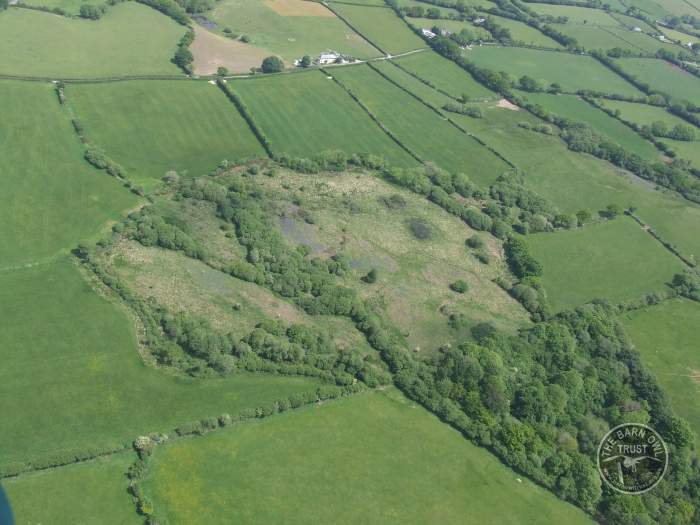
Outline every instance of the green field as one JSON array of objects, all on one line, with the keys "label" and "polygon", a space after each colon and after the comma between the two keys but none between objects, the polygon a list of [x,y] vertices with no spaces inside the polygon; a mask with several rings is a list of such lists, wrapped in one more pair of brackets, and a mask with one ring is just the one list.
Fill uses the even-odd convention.
[{"label": "green field", "polygon": [[240,95],[270,140],[272,149],[276,154],[285,153],[294,156],[311,157],[325,150],[338,149],[349,153],[370,153],[383,156],[391,164],[402,166],[415,165],[416,161],[379,128],[363,110],[334,82],[318,72],[311,71],[304,73],[290,75],[229,82],[229,86]]},{"label": "green field", "polygon": [[684,45],[688,43],[695,43],[700,42],[700,38],[695,36],[689,35],[683,32],[674,30],[669,28],[664,27],[660,30],[669,38],[680,41]]},{"label": "green field", "polygon": [[544,268],[542,283],[555,310],[570,309],[596,298],[604,298],[616,303],[621,301],[637,299],[648,293],[663,290],[676,272],[682,269],[681,262],[670,253],[630,218],[622,217],[614,220],[570,231],[534,235],[527,238],[533,254],[542,264]]},{"label": "green field", "polygon": [[117,162],[126,168],[129,178],[151,187],[170,170],[192,177],[207,174],[223,160],[235,161],[266,156],[265,152],[234,105],[218,87],[205,82],[183,81],[131,81],[127,82],[70,85],[65,89],[69,105],[85,128],[85,133],[91,141],[102,148]]},{"label": "green field", "polygon": [[485,106],[482,120],[456,114],[453,118],[507,158],[524,172],[526,186],[543,196],[565,213],[574,213],[582,208],[595,213],[613,202],[623,207],[635,206],[639,215],[668,241],[678,246],[685,255],[700,257],[700,237],[694,233],[700,229],[700,206],[689,202],[671,191],[660,188],[589,155],[571,152],[559,138],[523,129],[518,125],[521,121],[538,122],[536,118],[523,111],[511,111],[500,108]]},{"label": "green field", "polygon": [[417,29],[431,29],[436,26],[454,33],[458,33],[463,29],[467,29],[474,37],[479,38],[485,41],[489,41],[493,40],[492,34],[482,27],[474,25],[467,21],[454,20],[448,19],[437,19],[421,18],[407,17],[406,20],[411,26]]},{"label": "green field", "polygon": [[[633,122],[641,126],[645,125],[649,126],[656,121],[662,121],[670,128],[678,124],[690,125],[687,121],[671,113],[664,108],[646,104],[606,99],[598,99],[599,104],[611,109],[620,111],[620,117],[628,121]],[[700,129],[696,128],[696,132],[700,138]]]},{"label": "green field", "polygon": [[424,52],[402,57],[395,60],[401,67],[423,79],[431,82],[438,88],[455,97],[465,96],[473,100],[490,100],[499,98],[496,94],[474,80],[470,74],[452,62],[433,52]]},{"label": "green field", "polygon": [[105,77],[132,75],[165,74],[180,75],[180,69],[171,62],[178,41],[185,32],[185,28],[157,11],[135,2],[127,2],[111,7],[100,21],[67,18],[43,12],[14,8],[0,13],[0,47],[3,51],[0,57],[0,74],[63,78]]},{"label": "green field", "polygon": [[373,44],[386,53],[397,54],[416,49],[427,47],[424,41],[419,37],[390,9],[373,8],[339,3],[331,3],[332,9],[337,12],[344,18],[359,32]]},{"label": "green field", "polygon": [[52,264],[0,274],[0,315],[4,321],[4,328],[0,333],[0,346],[3,350],[3,365],[0,375],[3,393],[0,399],[0,413],[4,414],[4,423],[0,430],[0,464],[28,460],[66,449],[119,445],[144,433],[169,430],[185,422],[226,412],[234,414],[241,409],[313,388],[316,383],[307,379],[240,374],[226,378],[201,380],[176,377],[144,365],[139,355],[133,325],[126,312],[96,293],[82,277],[72,261],[60,260]]},{"label": "green field", "polygon": [[644,139],[634,131],[621,122],[576,96],[562,95],[551,95],[543,93],[525,93],[524,95],[528,100],[545,108],[553,114],[587,124],[595,131],[610,141],[619,145],[629,152],[635,154],[648,161],[660,160],[661,152],[650,142]]},{"label": "green field", "polygon": [[144,522],[136,513],[136,507],[127,491],[128,481],[126,473],[130,465],[134,462],[135,454],[126,452],[60,468],[36,472],[5,480],[3,484],[12,507],[17,525],[52,524],[98,524],[109,523],[123,525],[137,525]]},{"label": "green field", "polygon": [[627,95],[640,95],[641,93],[632,85],[588,56],[521,48],[482,46],[467,52],[465,57],[477,65],[496,71],[505,71],[517,77],[528,75],[545,84],[557,82],[567,91],[576,91],[580,89],[587,89]]},{"label": "green field", "polygon": [[47,7],[53,9],[57,8],[62,10],[69,15],[78,15],[80,11],[80,7],[87,2],[80,0],[28,0],[23,2],[24,3],[30,6]]},{"label": "green field", "polygon": [[215,9],[206,16],[218,24],[220,31],[228,27],[236,34],[248,36],[251,40],[250,45],[268,50],[282,57],[288,66],[292,66],[294,60],[308,54],[313,57],[329,49],[358,58],[369,58],[381,54],[325,7],[319,3],[307,2],[300,0],[224,0],[217,3]]},{"label": "green field", "polygon": [[150,475],[143,483],[146,494],[152,498],[157,513],[173,524],[222,523],[348,524],[357,522],[359,516],[367,524],[412,523],[499,523],[504,524],[565,523],[569,524],[590,523],[590,519],[580,511],[506,468],[487,452],[474,446],[423,409],[414,405],[392,389],[386,392],[368,393],[243,424],[199,438],[172,442],[156,450]]},{"label": "green field", "polygon": [[661,139],[661,141],[671,148],[676,154],[678,158],[689,160],[696,169],[700,169],[700,141],[697,140],[692,142],[667,139]]},{"label": "green field", "polygon": [[138,200],[109,175],[93,168],[83,159],[84,151],[50,84],[28,82],[0,81],[0,111],[3,121],[0,132],[0,221],[4,225],[0,230],[0,271],[45,259],[64,249],[72,248],[81,240],[93,237],[106,222],[117,217],[120,212],[136,205]]},{"label": "green field", "polygon": [[389,82],[366,65],[348,68],[339,68],[332,70],[333,75],[349,88],[384,124],[423,159],[432,161],[447,170],[465,173],[478,183],[489,184],[500,174],[509,169],[508,165],[476,141],[448,123],[430,109],[414,98]]},{"label": "green field", "polygon": [[433,87],[420,80],[402,68],[396,66],[394,61],[380,61],[371,64],[371,66],[396,83],[397,83],[433,106],[440,109],[448,102],[452,102],[452,98],[439,91]]},{"label": "green field", "polygon": [[673,407],[679,415],[688,421],[696,434],[696,443],[700,444],[697,436],[700,435],[700,356],[697,351],[700,344],[698,328],[700,324],[700,304],[686,299],[674,299],[646,309],[628,313],[623,321],[625,327],[636,347],[641,354],[646,365],[669,395]]},{"label": "green field", "polygon": [[503,17],[492,15],[488,15],[496,24],[509,30],[513,41],[522,42],[528,45],[532,45],[551,48],[562,48],[561,45],[538,30],[522,22]]},{"label": "green field", "polygon": [[672,97],[683,100],[687,100],[696,104],[700,104],[700,79],[677,67],[659,59],[636,58],[618,59],[617,63],[628,73],[636,76],[638,80],[649,84],[653,90],[670,94]]}]

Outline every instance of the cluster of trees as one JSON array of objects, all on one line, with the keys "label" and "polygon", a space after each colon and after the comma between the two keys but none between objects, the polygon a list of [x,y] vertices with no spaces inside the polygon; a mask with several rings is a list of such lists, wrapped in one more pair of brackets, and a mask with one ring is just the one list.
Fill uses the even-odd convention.
[{"label": "cluster of trees", "polygon": [[686,270],[685,272],[674,275],[672,282],[672,286],[677,293],[696,301],[700,302],[700,275],[697,270]]},{"label": "cluster of trees", "polygon": [[190,28],[179,41],[176,52],[173,59],[173,63],[180,67],[186,74],[193,74],[193,68],[192,64],[194,59],[193,55],[189,49],[195,38],[195,32]]},{"label": "cluster of trees", "polygon": [[94,20],[98,20],[106,13],[107,9],[106,5],[102,4],[103,5],[82,4],[80,8],[79,13],[82,18]]},{"label": "cluster of trees", "polygon": [[181,5],[174,0],[135,0],[141,3],[147,5],[163,13],[182,25],[187,26],[190,22],[189,17]]},{"label": "cluster of trees", "polygon": [[443,109],[446,111],[470,116],[474,118],[482,118],[483,116],[482,110],[477,106],[471,106],[454,102],[448,102],[443,105]]},{"label": "cluster of trees", "polygon": [[[84,158],[91,164],[98,169],[107,171],[111,175],[118,178],[123,178],[126,174],[126,173],[123,167],[114,161],[101,149],[93,145],[88,145],[84,154]],[[74,128],[75,126],[78,121],[74,121]]]},{"label": "cluster of trees", "polygon": [[284,71],[284,63],[279,57],[275,56],[268,56],[262,61],[261,68],[262,73],[278,73]]},{"label": "cluster of trees", "polygon": [[694,128],[688,125],[679,123],[669,129],[669,127],[666,122],[660,121],[655,121],[649,126],[643,126],[639,132],[656,137],[663,137],[683,141],[694,141],[696,136]]}]

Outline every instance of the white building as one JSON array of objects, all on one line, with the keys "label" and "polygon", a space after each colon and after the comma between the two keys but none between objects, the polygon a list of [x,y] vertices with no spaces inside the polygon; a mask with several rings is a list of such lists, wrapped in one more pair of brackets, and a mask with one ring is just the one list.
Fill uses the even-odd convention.
[{"label": "white building", "polygon": [[422,28],[424,29],[421,29],[422,35],[430,39],[434,38],[437,35],[430,30]]},{"label": "white building", "polygon": [[341,56],[334,52],[329,52],[327,53],[322,53],[319,57],[317,61],[319,65],[325,65],[334,63]]},{"label": "white building", "polygon": [[642,29],[639,27],[635,27],[634,26],[633,31],[638,32],[642,32]]}]

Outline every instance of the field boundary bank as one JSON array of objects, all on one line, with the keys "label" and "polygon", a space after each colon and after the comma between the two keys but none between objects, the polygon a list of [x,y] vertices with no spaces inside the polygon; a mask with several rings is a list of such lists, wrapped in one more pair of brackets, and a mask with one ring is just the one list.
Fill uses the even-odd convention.
[{"label": "field boundary bank", "polygon": [[462,133],[469,137],[488,150],[514,170],[519,171],[519,168],[500,153],[487,144],[482,140],[467,130],[462,127],[448,116],[444,115],[440,110],[411,91],[407,88],[401,85],[376,68],[371,63],[367,63],[367,65],[384,79],[393,85],[405,92],[435,113],[440,118],[446,121]]},{"label": "field boundary bank", "polygon": [[[14,478],[37,472],[51,470],[76,464],[88,462],[95,459],[125,452],[131,448],[133,440],[122,442],[119,446],[106,447],[91,453],[80,454],[76,449],[63,449],[53,453],[76,456],[69,460],[62,460],[50,461],[50,456],[28,460],[23,464],[30,467],[14,472],[7,473],[0,471],[0,480]],[[364,389],[354,392],[347,388],[329,384],[324,384],[312,389],[301,392],[297,395],[307,397],[311,400],[288,410],[294,410],[339,397],[346,397],[375,390],[373,389]],[[218,419],[223,416],[219,416],[207,416],[198,420],[185,422],[167,431],[167,435],[178,436],[172,439],[182,438],[193,435],[203,435],[217,428],[209,428],[205,422],[210,422],[211,418]],[[251,419],[261,419],[269,416],[264,414],[263,406],[252,406],[242,409],[236,416],[241,423]],[[242,373],[275,377],[280,374],[243,371]],[[201,430],[185,431],[188,425],[201,424]],[[19,467],[20,462],[9,462],[0,468],[10,470],[16,463]],[[326,396],[331,392],[320,393],[324,387],[334,389],[333,396]],[[47,464],[35,468],[31,466],[32,461],[37,462],[43,461]],[[278,406],[283,398],[270,401],[269,405]],[[156,431],[149,434],[161,434]]]},{"label": "field boundary bank", "polygon": [[421,164],[425,164],[425,161],[416,153],[406,145],[385,125],[381,121],[359,98],[354,92],[329,72],[323,69],[320,69],[321,72],[332,78],[332,80],[344,90],[350,97],[371,119],[385,134],[412,157]]}]

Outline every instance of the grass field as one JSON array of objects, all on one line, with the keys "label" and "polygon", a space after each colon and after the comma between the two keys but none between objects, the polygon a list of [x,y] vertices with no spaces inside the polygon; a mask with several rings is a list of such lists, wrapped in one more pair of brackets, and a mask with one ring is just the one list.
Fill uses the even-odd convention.
[{"label": "grass field", "polygon": [[696,43],[700,42],[700,38],[695,36],[689,35],[683,32],[674,30],[669,28],[664,27],[660,30],[669,38],[679,41],[684,45],[688,43]]},{"label": "grass field", "polygon": [[381,54],[325,7],[319,3],[297,0],[222,0],[207,16],[219,25],[219,31],[229,27],[236,34],[248,36],[251,40],[249,47],[254,48],[264,48],[282,57],[287,66],[292,66],[294,60],[307,54],[314,57],[329,49],[359,58],[369,58]]},{"label": "grass field", "polygon": [[81,7],[85,2],[81,0],[29,0],[22,3],[32,6],[47,7],[52,9],[57,8],[62,9],[66,14],[73,15],[78,15]]},{"label": "grass field", "polygon": [[539,31],[522,22],[503,17],[492,15],[488,16],[498,25],[507,28],[510,32],[513,41],[522,42],[526,44],[551,48],[562,48],[562,46],[554,40],[545,35]]},{"label": "grass field", "polygon": [[552,305],[557,310],[573,308],[596,298],[608,299],[614,303],[639,298],[647,293],[663,290],[676,272],[682,269],[681,262],[654,239],[630,218],[622,217],[614,220],[570,231],[534,235],[527,238],[533,254],[543,265],[544,271],[542,281]]},{"label": "grass field", "polygon": [[508,170],[509,166],[477,142],[444,120],[430,109],[411,96],[381,77],[378,73],[363,65],[357,67],[336,69],[331,72],[370,108],[369,109],[394,133],[423,159],[432,161],[449,171],[466,173],[478,184],[488,184],[504,171]]},{"label": "grass field", "polygon": [[266,156],[265,152],[234,105],[218,87],[205,82],[183,81],[131,81],[115,83],[69,85],[66,89],[68,103],[85,128],[86,136],[127,169],[128,177],[152,187],[169,169],[191,177],[204,175],[213,169],[224,159],[232,161]]},{"label": "grass field", "polygon": [[64,78],[102,77],[133,75],[164,74],[179,75],[182,71],[170,61],[175,52],[177,43],[185,32],[185,28],[157,11],[135,2],[126,2],[111,7],[100,21],[67,18],[43,12],[20,9],[10,9],[0,14],[0,47],[3,51],[0,61],[0,74]]},{"label": "grass field", "polygon": [[465,96],[469,99],[476,100],[491,100],[499,98],[496,94],[474,80],[470,74],[452,62],[431,51],[430,52],[418,53],[404,57],[395,60],[400,66],[421,78],[431,82],[438,88],[455,97]]},{"label": "grass field", "polygon": [[677,413],[688,421],[696,434],[696,444],[700,433],[700,356],[697,351],[700,344],[699,335],[697,328],[700,324],[700,304],[686,299],[674,299],[647,309],[635,311],[626,315],[623,323],[633,342],[641,354],[646,365],[669,395],[673,407]]},{"label": "grass field", "polygon": [[229,86],[240,95],[271,142],[271,147],[276,154],[285,153],[293,156],[311,157],[325,150],[339,149],[349,153],[370,153],[382,156],[392,164],[403,166],[415,165],[416,161],[379,128],[363,110],[334,82],[317,71],[290,75],[229,82]]},{"label": "grass field", "polygon": [[675,98],[700,104],[700,79],[677,67],[659,59],[636,58],[618,59],[618,64],[627,72],[636,76],[638,80],[649,84],[652,89],[669,94]]},{"label": "grass field", "polygon": [[[623,101],[618,101],[607,99],[598,99],[598,102],[608,108],[620,111],[620,116],[624,119],[641,125],[650,125],[657,121],[665,122],[670,129],[677,124],[690,125],[687,121],[671,113],[664,108],[650,105]],[[696,128],[696,132],[700,138],[700,128]]]},{"label": "grass field", "polygon": [[0,129],[0,221],[4,225],[0,230],[0,269],[5,270],[12,267],[42,260],[61,250],[72,248],[81,240],[94,236],[106,222],[117,217],[120,212],[136,205],[137,199],[110,176],[93,168],[83,159],[84,151],[50,84],[6,81],[0,81],[0,111],[3,123]]},{"label": "grass field", "polygon": [[405,70],[395,65],[394,61],[382,61],[373,63],[372,66],[392,80],[435,107],[440,109],[447,103],[453,101],[450,97],[442,93],[433,87],[423,82],[415,77]]},{"label": "grass field", "polygon": [[675,152],[676,152],[678,158],[689,160],[696,169],[700,169],[700,141],[697,140],[692,142],[667,139],[660,139]]},{"label": "grass field", "polygon": [[551,95],[543,93],[525,93],[524,96],[533,103],[538,104],[557,115],[588,124],[595,131],[612,142],[621,146],[626,150],[637,155],[646,160],[651,161],[660,160],[661,154],[652,143],[644,139],[638,134],[621,122],[576,96],[562,95]]},{"label": "grass field", "polygon": [[455,116],[460,123],[519,167],[525,174],[526,186],[548,199],[563,212],[572,213],[583,208],[595,213],[613,202],[623,207],[634,206],[638,208],[638,214],[668,241],[676,245],[688,256],[700,257],[700,237],[693,233],[700,228],[700,206],[689,202],[671,191],[659,188],[594,157],[569,151],[561,139],[526,130],[517,125],[522,121],[538,122],[536,118],[522,111],[510,111],[499,108],[485,106],[483,119]]},{"label": "grass field", "polygon": [[61,450],[92,446],[100,447],[128,442],[138,435],[154,431],[168,431],[185,422],[226,412],[231,413],[296,392],[314,388],[315,382],[304,379],[242,374],[220,379],[196,380],[176,377],[144,365],[138,354],[133,326],[125,311],[95,293],[82,277],[72,261],[60,260],[52,264],[0,274],[0,313],[5,327],[0,333],[3,362],[0,378],[3,394],[0,398],[0,413],[4,414],[4,422],[0,430],[0,464],[28,460]]},{"label": "grass field", "polygon": [[45,523],[60,524],[100,524],[109,523],[123,525],[138,525],[144,521],[136,512],[136,508],[127,490],[128,482],[126,472],[135,459],[134,453],[126,452],[74,465],[23,475],[19,477],[7,479],[3,483],[14,512],[17,525],[29,525]]},{"label": "grass field", "polygon": [[423,409],[414,405],[392,389],[386,392],[369,393],[244,424],[196,439],[173,442],[158,449],[153,456],[153,469],[143,485],[159,514],[174,524],[214,523],[219,522],[309,524],[334,523],[357,523],[359,515],[367,524],[412,523],[563,523],[574,524],[591,522],[583,513],[525,479],[521,480],[486,451],[475,447]]},{"label": "grass field", "polygon": [[436,26],[454,33],[458,33],[463,29],[467,29],[472,35],[485,41],[490,41],[494,38],[485,28],[474,25],[467,21],[454,20],[448,19],[437,19],[421,18],[407,17],[405,20],[413,27],[417,29],[430,29]]},{"label": "grass field", "polygon": [[477,65],[496,71],[506,71],[518,77],[522,75],[528,75],[547,85],[553,82],[558,82],[566,91],[576,91],[580,89],[588,89],[630,95],[642,94],[632,85],[588,56],[584,56],[522,48],[486,46],[477,47],[466,53],[466,58],[472,61]]},{"label": "grass field", "polygon": [[[274,178],[261,178],[261,184],[273,191],[280,201],[276,206],[282,233],[293,245],[304,244],[315,247],[315,252],[329,256],[339,253],[349,258],[352,271],[347,274],[343,284],[354,289],[373,304],[380,305],[393,325],[399,328],[413,349],[420,348],[421,355],[430,354],[445,344],[457,344],[470,337],[468,328],[480,322],[492,322],[503,331],[512,333],[529,324],[525,310],[492,281],[505,272],[500,243],[483,235],[492,262],[486,265],[478,261],[465,247],[464,241],[475,233],[463,222],[420,196],[393,186],[369,174],[347,174],[342,177],[325,174],[315,176],[281,172]],[[315,225],[309,225],[289,211],[295,201],[314,217]],[[412,233],[410,225],[417,220],[426,225],[430,233],[427,239],[419,239]],[[468,293],[456,294],[448,286],[458,278],[469,284]],[[360,281],[373,267],[380,273],[377,282],[371,286]],[[465,317],[466,326],[450,326],[449,321],[451,315]],[[388,207],[384,202],[393,196],[400,198],[403,206]]]},{"label": "grass field", "polygon": [[332,9],[336,11],[367,39],[384,52],[392,54],[397,54],[416,49],[427,47],[424,41],[412,32],[406,24],[389,8],[382,9],[337,3],[331,3]]}]

